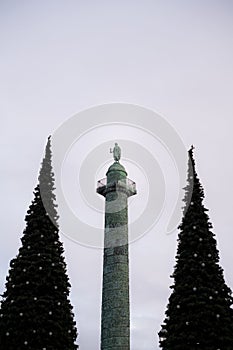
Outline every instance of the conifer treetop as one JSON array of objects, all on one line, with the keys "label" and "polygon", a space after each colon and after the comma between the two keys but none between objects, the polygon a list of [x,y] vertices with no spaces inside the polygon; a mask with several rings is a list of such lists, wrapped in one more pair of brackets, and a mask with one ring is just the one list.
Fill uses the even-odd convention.
[{"label": "conifer treetop", "polygon": [[63,246],[59,238],[57,221],[58,217],[55,206],[54,183],[54,176],[51,163],[51,142],[49,137],[39,176],[39,182],[34,191],[34,198],[25,217],[26,227],[21,238],[22,244],[16,257],[11,260],[6,285],[6,289],[3,296],[0,313],[0,340],[1,348],[5,350],[27,349],[66,350],[75,350],[79,347],[76,343],[77,331],[74,319],[73,309],[69,299],[70,284],[66,269]]},{"label": "conifer treetop", "polygon": [[172,291],[167,308],[164,322],[159,333],[160,341],[160,347],[164,350],[185,350],[189,349],[194,350],[212,350],[216,349],[225,350],[233,350],[233,313],[232,308],[233,302],[231,290],[226,284],[224,279],[223,270],[219,264],[219,253],[214,233],[211,231],[212,225],[206,212],[208,210],[203,206],[204,191],[196,172],[193,151],[193,146],[189,151],[188,177],[184,200],[186,207],[180,227],[179,225],[178,245],[176,257],[176,262],[172,276],[174,282],[171,287]]}]

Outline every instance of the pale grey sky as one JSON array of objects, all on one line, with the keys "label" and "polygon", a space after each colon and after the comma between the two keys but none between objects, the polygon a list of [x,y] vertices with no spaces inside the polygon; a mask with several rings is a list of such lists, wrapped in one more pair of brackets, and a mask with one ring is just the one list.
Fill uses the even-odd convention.
[{"label": "pale grey sky", "polygon": [[[196,147],[195,154],[199,176],[205,189],[206,202],[217,238],[223,268],[228,285],[233,289],[232,260],[232,187],[231,182],[233,173],[232,160],[233,141],[232,137],[233,45],[233,5],[231,1],[180,1],[67,1],[6,1],[2,0],[0,4],[1,68],[0,90],[1,102],[1,140],[2,190],[0,264],[0,289],[3,290],[9,262],[17,253],[24,226],[24,217],[32,197],[47,136],[53,132],[72,115],[91,106],[112,102],[123,102],[141,105],[161,113],[176,130],[187,148],[193,143]],[[173,270],[176,247],[176,233],[167,236],[158,224],[156,228],[130,246],[131,276],[131,350],[158,350],[157,332],[163,319],[171,282],[169,276]],[[99,349],[102,254],[100,250],[83,247],[62,236],[64,242],[69,273],[72,286],[72,302],[74,306],[80,335],[78,342],[82,350]]]}]

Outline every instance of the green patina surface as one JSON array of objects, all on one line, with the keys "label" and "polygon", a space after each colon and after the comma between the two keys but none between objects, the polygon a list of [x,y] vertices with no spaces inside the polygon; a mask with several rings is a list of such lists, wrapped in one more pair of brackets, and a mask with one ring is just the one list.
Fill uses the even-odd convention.
[{"label": "green patina surface", "polygon": [[129,275],[128,240],[128,207],[127,202],[130,191],[127,191],[127,185],[114,186],[118,183],[126,184],[127,177],[127,173],[125,169],[120,163],[116,161],[109,168],[107,174],[107,184],[103,194],[105,197],[105,245],[104,252],[103,275],[102,303],[101,326],[101,350],[130,350],[130,330]]}]

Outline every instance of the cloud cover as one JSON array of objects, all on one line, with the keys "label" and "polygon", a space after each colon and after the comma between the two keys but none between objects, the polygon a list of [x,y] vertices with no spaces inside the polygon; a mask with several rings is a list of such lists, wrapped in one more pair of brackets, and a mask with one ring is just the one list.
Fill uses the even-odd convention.
[{"label": "cloud cover", "polygon": [[[0,274],[0,287],[3,291],[10,259],[17,253],[24,226],[23,218],[32,198],[32,191],[36,184],[39,166],[47,136],[69,117],[81,110],[97,104],[112,102],[125,102],[139,104],[159,111],[178,132],[187,148],[194,142],[196,149],[197,168],[206,194],[206,205],[210,210],[210,217],[216,233],[226,280],[229,286],[233,287],[231,243],[232,185],[232,99],[233,77],[232,17],[233,13],[232,3],[228,1],[164,1],[95,2],[91,1],[22,1],[13,1],[1,1],[0,7],[1,47],[1,144],[2,186]],[[176,233],[167,236],[159,225],[130,247],[131,334],[132,350],[147,350],[158,349],[157,332],[163,319],[171,282],[169,278],[173,267],[176,248]],[[74,305],[80,335],[79,339],[80,349],[99,349],[100,331],[102,252],[73,243],[62,235],[72,287],[72,301]]]}]

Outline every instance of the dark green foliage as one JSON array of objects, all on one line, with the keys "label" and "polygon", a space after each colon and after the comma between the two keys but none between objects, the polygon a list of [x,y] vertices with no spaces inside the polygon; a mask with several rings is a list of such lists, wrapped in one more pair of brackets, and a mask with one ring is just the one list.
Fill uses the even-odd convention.
[{"label": "dark green foliage", "polygon": [[190,160],[188,175],[188,183],[184,200],[186,205],[178,239],[178,249],[176,259],[176,263],[173,275],[174,283],[168,305],[165,320],[159,333],[160,339],[160,347],[164,350],[233,350],[233,315],[231,307],[233,302],[231,295],[231,291],[226,285],[224,280],[223,271],[219,264],[219,253],[216,247],[216,242],[214,234],[211,231],[212,226],[202,202],[204,197],[204,192],[196,173],[193,155],[193,148],[189,150]]},{"label": "dark green foliage", "polygon": [[26,227],[22,239],[22,245],[17,256],[10,263],[10,268],[3,297],[0,314],[0,348],[6,350],[21,350],[26,349],[37,350],[73,350],[79,348],[75,343],[77,334],[72,307],[68,299],[70,286],[66,272],[66,266],[63,255],[63,247],[59,240],[57,220],[58,218],[54,203],[55,197],[53,193],[54,187],[54,176],[51,165],[50,138],[46,147],[46,153],[42,163],[38,184],[34,192],[34,199],[26,215]]}]

